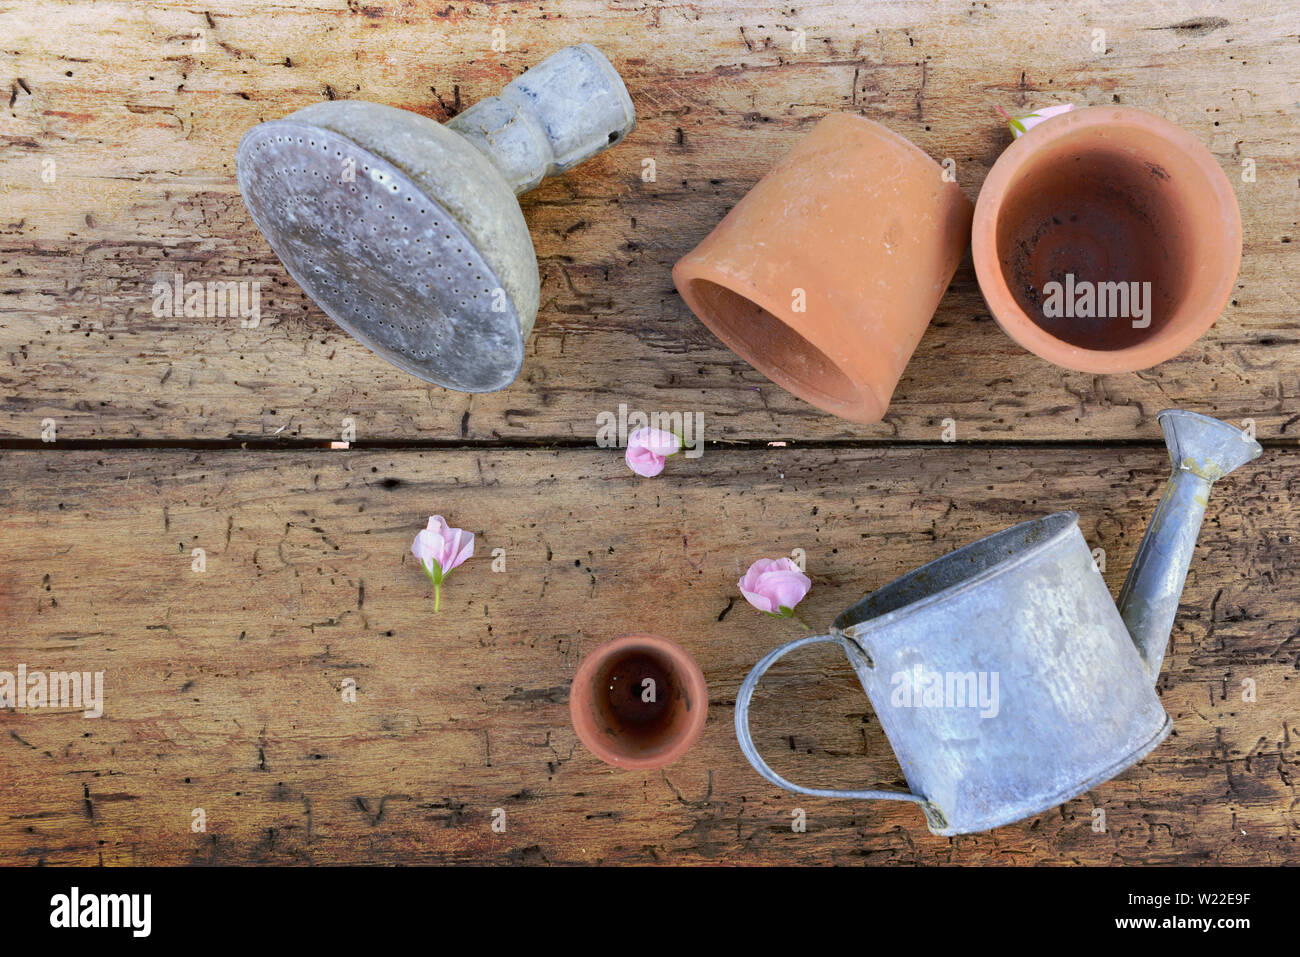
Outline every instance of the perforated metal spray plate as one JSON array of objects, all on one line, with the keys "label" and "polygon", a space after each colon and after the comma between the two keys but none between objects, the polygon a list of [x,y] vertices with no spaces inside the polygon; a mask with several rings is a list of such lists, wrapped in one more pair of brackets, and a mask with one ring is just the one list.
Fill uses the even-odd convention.
[{"label": "perforated metal spray plate", "polygon": [[524,357],[519,318],[500,281],[460,224],[397,167],[331,130],[293,121],[272,121],[253,128],[242,138],[237,155],[237,175],[241,191],[255,222],[292,277],[336,323],[377,354],[423,380],[467,393],[502,389],[517,377]]}]

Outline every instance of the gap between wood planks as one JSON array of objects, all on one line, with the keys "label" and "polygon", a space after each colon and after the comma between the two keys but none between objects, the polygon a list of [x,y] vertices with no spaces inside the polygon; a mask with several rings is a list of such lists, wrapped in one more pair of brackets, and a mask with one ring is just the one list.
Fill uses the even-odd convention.
[{"label": "gap between wood planks", "polygon": [[[333,448],[330,440],[232,438],[221,440],[119,440],[61,439],[50,444],[37,439],[0,439],[0,451],[141,451],[145,450],[297,452],[313,450],[348,451],[524,451],[532,450],[591,451],[600,449],[591,439],[541,439],[534,441],[519,438],[473,442],[462,439],[392,440],[354,441],[345,449]],[[909,439],[823,439],[801,440],[785,438],[768,440],[714,440],[704,443],[710,452],[741,452],[815,450],[862,450],[963,448],[973,450],[1022,449],[1052,449],[1165,448],[1161,438],[1093,439],[958,440],[951,442]],[[1265,450],[1288,450],[1300,447],[1300,439],[1258,438],[1259,443]]]}]

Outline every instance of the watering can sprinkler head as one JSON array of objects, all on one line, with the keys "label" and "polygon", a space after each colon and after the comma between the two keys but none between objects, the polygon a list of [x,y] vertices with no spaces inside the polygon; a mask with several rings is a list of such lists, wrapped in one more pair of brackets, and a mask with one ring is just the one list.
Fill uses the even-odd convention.
[{"label": "watering can sprinkler head", "polygon": [[1152,683],[1157,680],[1213,482],[1262,454],[1261,446],[1245,432],[1211,417],[1183,410],[1164,410],[1158,416],[1174,471],[1141,543],[1118,600],[1119,611],[1146,666]]},{"label": "watering can sprinkler head", "polygon": [[591,44],[564,48],[444,125],[410,111],[359,101],[332,101],[308,106],[281,120],[262,123],[244,135],[237,153],[237,181],[253,219],[293,278],[338,325],[376,353],[416,377],[461,392],[489,392],[507,387],[519,373],[541,297],[535,250],[516,196],[620,142],[635,127],[635,108],[621,79],[607,59]]}]

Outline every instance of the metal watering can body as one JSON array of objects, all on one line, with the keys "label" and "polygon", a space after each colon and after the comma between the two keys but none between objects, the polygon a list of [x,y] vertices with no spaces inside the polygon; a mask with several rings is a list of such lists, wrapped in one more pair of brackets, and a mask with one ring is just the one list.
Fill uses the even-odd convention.
[{"label": "metal watering can body", "polygon": [[[1174,411],[1159,415],[1176,469],[1143,541],[1116,607],[1072,512],[1062,512],[1017,525],[945,555],[872,593],[838,616],[828,634],[799,639],[773,651],[754,667],[738,694],[735,725],[742,751],[761,775],[789,790],[820,796],[904,800],[920,804],[932,833],[950,835],[983,831],[1029,817],[1076,797],[1141,760],[1167,736],[1173,726],[1153,689],[1213,480],[1260,454],[1260,446],[1232,426],[1193,413]],[[776,774],[757,752],[749,730],[748,709],[761,676],[777,659],[806,644],[838,643],[846,652],[898,759],[911,792],[829,789],[796,785]]]}]

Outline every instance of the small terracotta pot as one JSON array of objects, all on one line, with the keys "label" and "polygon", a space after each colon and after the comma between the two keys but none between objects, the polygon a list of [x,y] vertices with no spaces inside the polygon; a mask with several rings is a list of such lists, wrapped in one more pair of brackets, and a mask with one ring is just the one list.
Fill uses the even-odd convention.
[{"label": "small terracotta pot", "polygon": [[[1092,373],[1130,372],[1148,368],[1182,352],[1214,323],[1230,295],[1240,262],[1242,231],[1238,204],[1227,177],[1209,151],[1192,135],[1157,116],[1132,108],[1094,106],[1043,121],[1010,145],[994,165],[979,195],[973,226],[973,258],[983,295],[996,321],[1019,345],[1060,366]],[[1106,282],[1139,292],[1150,283],[1144,316],[1116,299],[1112,286],[1103,311],[1096,290]],[[1062,310],[1061,288],[1082,290],[1080,280],[1091,284],[1095,301],[1091,308]]]},{"label": "small terracotta pot", "polygon": [[[747,194],[698,246],[673,267],[674,284],[692,311],[737,354],[781,386],[815,406],[851,421],[870,423],[882,419],[898,381],[968,245],[972,205],[955,183],[945,181],[942,168],[913,144],[879,124],[853,114],[829,114]],[[797,312],[801,293],[807,309]]]},{"label": "small terracotta pot", "polygon": [[[683,648],[668,639],[648,634],[632,634],[606,642],[583,659],[573,679],[569,699],[572,724],[580,740],[596,756],[610,765],[631,769],[654,769],[673,763],[691,747],[703,729],[707,713],[707,686],[699,666]],[[653,701],[646,701],[647,678],[654,681]]]}]

